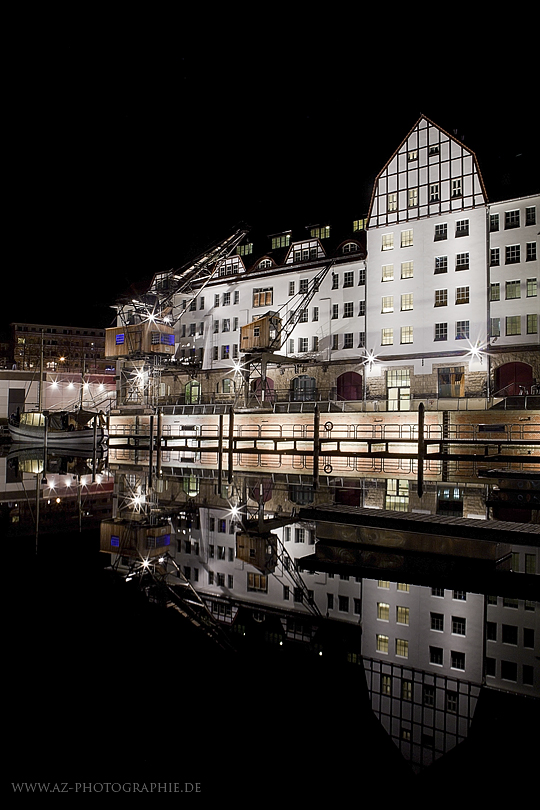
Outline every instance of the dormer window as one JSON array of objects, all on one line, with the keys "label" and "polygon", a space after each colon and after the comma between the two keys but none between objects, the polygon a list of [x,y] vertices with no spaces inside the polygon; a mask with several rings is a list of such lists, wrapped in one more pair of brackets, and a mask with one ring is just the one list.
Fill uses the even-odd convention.
[{"label": "dormer window", "polygon": [[314,238],[324,239],[330,237],[330,225],[324,226],[316,226],[310,229],[310,236]]}]

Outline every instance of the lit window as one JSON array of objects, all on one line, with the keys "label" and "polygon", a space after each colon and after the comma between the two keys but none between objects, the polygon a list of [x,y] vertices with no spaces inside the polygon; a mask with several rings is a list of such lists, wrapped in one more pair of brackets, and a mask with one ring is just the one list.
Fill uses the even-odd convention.
[{"label": "lit window", "polygon": [[397,194],[395,193],[389,193],[388,196],[388,206],[387,208],[388,212],[393,212],[397,210]]},{"label": "lit window", "polygon": [[408,294],[403,294],[401,297],[401,311],[413,310],[413,293]]},{"label": "lit window", "polygon": [[520,280],[512,280],[506,282],[505,291],[505,295],[506,299],[515,299],[520,298]]},{"label": "lit window", "polygon": [[405,326],[401,327],[400,340],[401,344],[413,344],[413,326]]},{"label": "lit window", "polygon": [[411,161],[417,160],[418,156],[418,152],[417,148],[412,150],[408,151],[408,160]]},{"label": "lit window", "polygon": [[435,302],[434,306],[436,307],[447,306],[448,301],[447,298],[447,290],[446,289],[442,290],[435,290]]},{"label": "lit window", "polygon": [[456,305],[469,303],[469,287],[458,287],[456,290]]},{"label": "lit window", "polygon": [[418,188],[410,188],[408,194],[408,207],[410,208],[418,206]]},{"label": "lit window", "polygon": [[272,237],[271,246],[272,244],[272,249],[283,247],[288,247],[290,243],[290,234],[283,235]]},{"label": "lit window", "polygon": [[408,261],[401,264],[401,278],[404,279],[413,277],[413,261]]},{"label": "lit window", "polygon": [[409,229],[401,232],[401,247],[412,246],[413,244],[413,230]]},{"label": "lit window", "polygon": [[508,336],[521,334],[521,315],[511,316],[506,317],[506,335]]},{"label": "lit window", "polygon": [[492,283],[490,286],[490,301],[499,301],[500,299],[500,284],[498,283]]},{"label": "lit window", "polygon": [[377,634],[376,639],[377,651],[385,653],[388,653],[388,636],[384,635]]},{"label": "lit window", "polygon": [[382,675],[381,684],[381,693],[386,695],[390,695],[392,690],[392,681],[391,676],[387,675]]},{"label": "lit window", "polygon": [[538,334],[538,316],[537,312],[532,314],[527,314],[527,334]]},{"label": "lit window", "polygon": [[393,312],[394,307],[393,306],[393,296],[383,296],[382,301],[381,312],[386,313]]},{"label": "lit window", "polygon": [[386,234],[382,236],[382,250],[389,250],[394,248],[394,237],[393,233],[389,233],[391,234]]},{"label": "lit window", "polygon": [[396,611],[396,619],[397,623],[409,625],[409,608],[402,606],[397,606]]},{"label": "lit window", "polygon": [[324,239],[330,237],[330,226],[318,226],[310,229],[310,236],[314,238]]},{"label": "lit window", "polygon": [[393,328],[386,328],[382,329],[381,344],[384,345],[393,345]]},{"label": "lit window", "polygon": [[396,655],[403,657],[408,658],[408,644],[409,644],[408,640],[398,638],[395,641],[395,645]]},{"label": "lit window", "polygon": [[394,280],[394,268],[393,264],[391,264],[382,266],[382,282]]},{"label": "lit window", "polygon": [[381,620],[388,621],[389,619],[389,604],[385,603],[377,603],[377,618]]},{"label": "lit window", "polygon": [[267,306],[272,304],[273,292],[273,288],[260,288],[253,290],[253,307],[258,307]]}]

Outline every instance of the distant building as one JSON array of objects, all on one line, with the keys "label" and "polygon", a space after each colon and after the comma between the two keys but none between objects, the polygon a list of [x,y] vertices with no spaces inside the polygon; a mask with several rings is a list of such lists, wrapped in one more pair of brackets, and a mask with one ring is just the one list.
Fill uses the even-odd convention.
[{"label": "distant building", "polygon": [[74,373],[102,374],[114,373],[114,365],[105,359],[105,330],[100,328],[63,326],[44,324],[33,324],[17,322],[11,324],[12,365],[19,370],[39,369],[42,343],[43,343],[43,371]]}]

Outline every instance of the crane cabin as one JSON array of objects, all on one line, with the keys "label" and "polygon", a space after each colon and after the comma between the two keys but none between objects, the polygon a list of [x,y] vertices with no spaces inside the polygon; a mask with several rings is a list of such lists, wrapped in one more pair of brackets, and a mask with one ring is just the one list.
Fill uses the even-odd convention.
[{"label": "crane cabin", "polygon": [[175,355],[175,335],[171,327],[151,321],[144,322],[109,328],[105,329],[105,353],[107,358],[117,358],[140,354],[147,355],[160,354]]},{"label": "crane cabin", "polygon": [[281,349],[281,337],[282,321],[276,312],[270,311],[245,326],[241,327],[241,340],[240,351],[244,352],[263,351],[267,350],[274,351]]}]

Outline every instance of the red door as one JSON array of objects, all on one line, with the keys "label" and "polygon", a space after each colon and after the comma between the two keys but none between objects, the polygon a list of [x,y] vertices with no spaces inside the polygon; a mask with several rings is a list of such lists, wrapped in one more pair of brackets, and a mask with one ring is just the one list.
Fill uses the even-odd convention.
[{"label": "red door", "polygon": [[495,396],[513,396],[530,393],[533,381],[532,372],[532,367],[526,363],[518,362],[511,362],[498,367],[495,372]]}]

